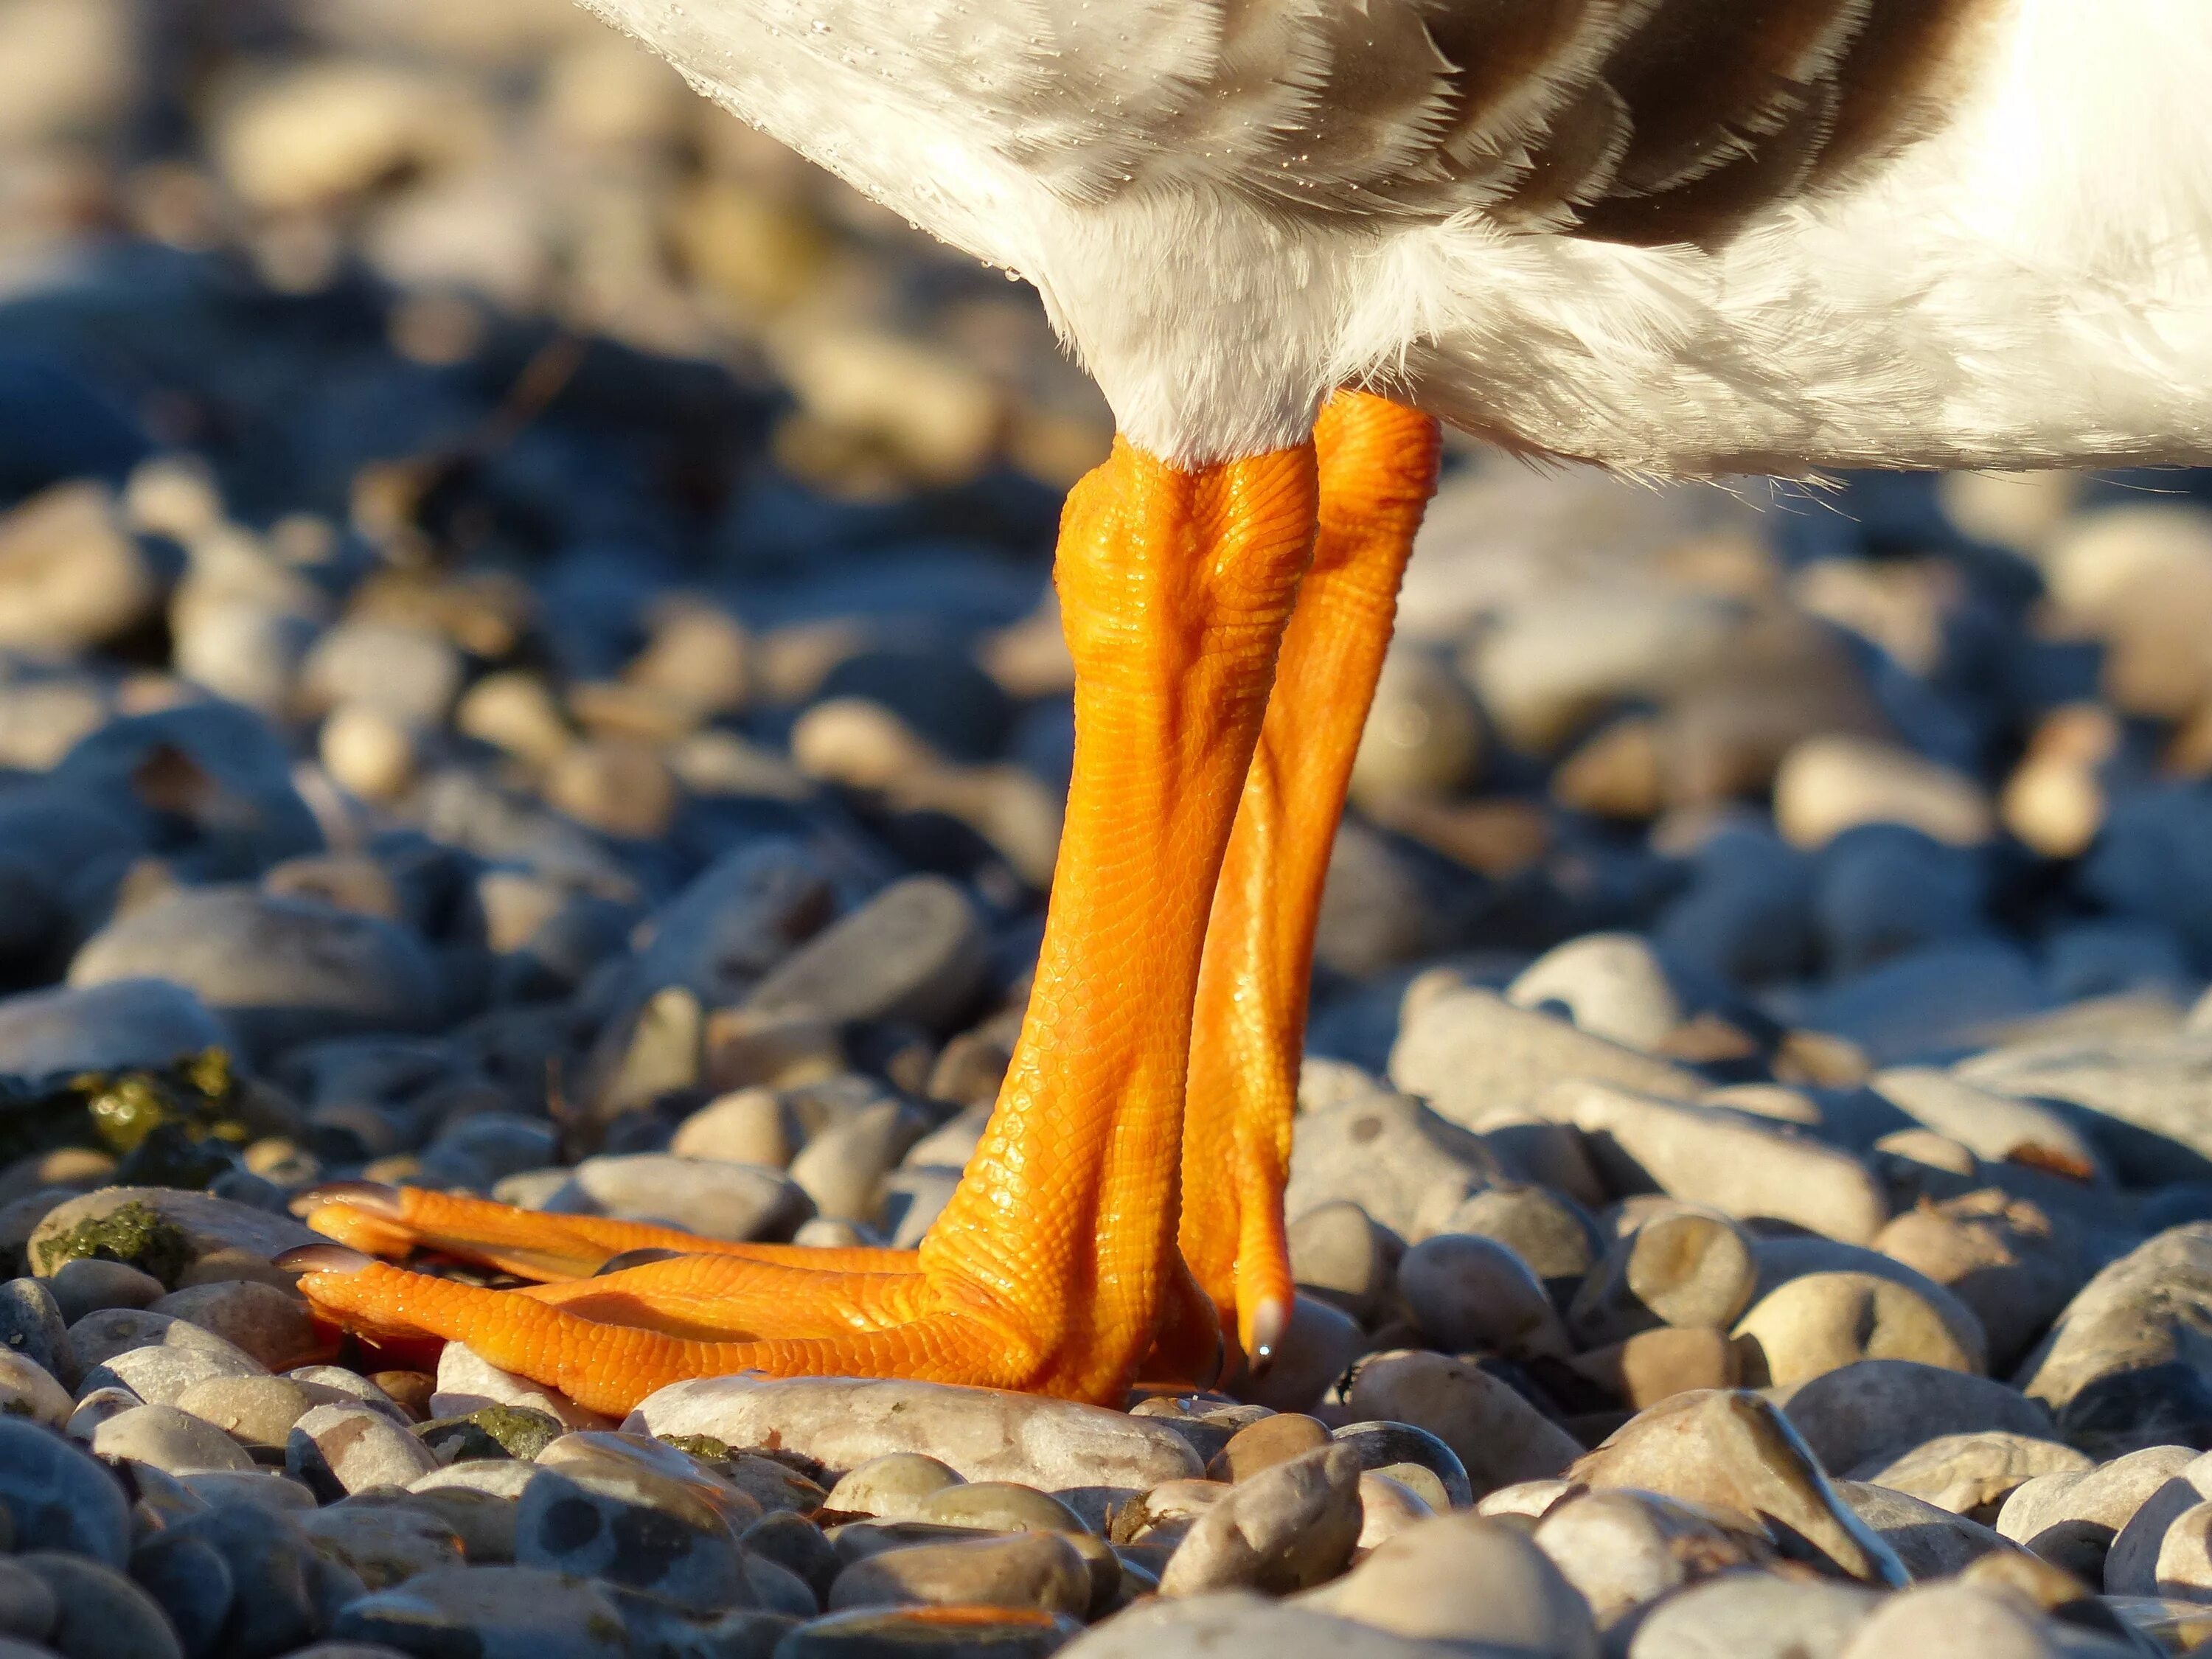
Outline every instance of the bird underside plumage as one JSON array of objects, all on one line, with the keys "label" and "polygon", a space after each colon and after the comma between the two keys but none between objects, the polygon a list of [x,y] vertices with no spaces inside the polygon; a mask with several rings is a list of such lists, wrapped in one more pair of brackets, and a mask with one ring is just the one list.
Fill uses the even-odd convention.
[{"label": "bird underside plumage", "polygon": [[702,89],[948,240],[1030,279],[1139,442],[1186,462],[1256,453],[1301,436],[1331,386],[1376,386],[1513,448],[1658,471],[1784,471],[1852,463],[2010,464],[2212,457],[2212,141],[2201,91],[2212,79],[2212,11],[2197,0],[587,0],[669,57]]}]

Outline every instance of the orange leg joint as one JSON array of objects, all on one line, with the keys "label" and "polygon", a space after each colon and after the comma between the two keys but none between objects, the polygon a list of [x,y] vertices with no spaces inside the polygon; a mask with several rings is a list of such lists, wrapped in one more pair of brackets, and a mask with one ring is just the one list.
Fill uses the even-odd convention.
[{"label": "orange leg joint", "polygon": [[[1187,472],[1121,445],[1069,495],[1055,570],[1077,677],[1076,768],[1032,1000],[1001,1097],[958,1190],[912,1262],[880,1253],[717,1247],[660,1229],[514,1212],[433,1194],[337,1197],[309,1217],[318,1230],[384,1255],[426,1241],[559,1284],[522,1294],[461,1285],[315,1246],[300,1288],[325,1316],[364,1330],[410,1332],[465,1342],[489,1360],[614,1413],[672,1380],[729,1373],[898,1375],[1117,1402],[1172,1314],[1191,1300],[1176,1249],[1189,1045],[1210,907],[1316,530],[1318,477],[1312,445]],[[588,1279],[614,1256],[643,1247],[696,1253]]]},{"label": "orange leg joint", "polygon": [[1317,914],[1350,773],[1395,620],[1397,595],[1414,535],[1435,486],[1440,437],[1434,420],[1375,396],[1340,392],[1324,410],[1316,434],[1321,507],[1315,556],[1283,642],[1277,676],[1212,904],[1195,1015],[1183,1146],[1182,1255],[1254,1365],[1266,1364],[1289,1318],[1292,1288],[1282,1215]]}]

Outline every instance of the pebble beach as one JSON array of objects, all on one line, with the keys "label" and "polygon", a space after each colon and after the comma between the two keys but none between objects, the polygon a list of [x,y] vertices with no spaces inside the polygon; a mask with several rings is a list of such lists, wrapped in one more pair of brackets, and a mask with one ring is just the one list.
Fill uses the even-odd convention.
[{"label": "pebble beach", "polygon": [[902,1380],[696,1378],[607,1418],[455,1345],[371,1344],[316,1322],[294,1285],[306,1194],[332,1181],[407,1184],[737,1241],[912,1247],[951,1194],[1005,1073],[1036,957],[1073,748],[1072,678],[1048,580],[1060,495],[1107,449],[1111,419],[1024,289],[971,265],[732,122],[568,0],[0,0],[0,1659],[2107,1659],[2212,1651],[2212,477],[2183,471],[1663,483],[1534,467],[1452,441],[1331,860],[1286,1206],[1298,1303],[1277,1363],[1200,1392],[1139,1390],[1120,1409]]}]

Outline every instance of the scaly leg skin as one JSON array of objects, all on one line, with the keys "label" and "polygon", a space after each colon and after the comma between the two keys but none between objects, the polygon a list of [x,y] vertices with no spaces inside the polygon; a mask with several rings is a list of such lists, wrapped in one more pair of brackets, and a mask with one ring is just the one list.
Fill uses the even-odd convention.
[{"label": "scaly leg skin", "polygon": [[[1006,1082],[975,1158],[908,1272],[791,1253],[714,1251],[528,1294],[494,1291],[418,1275],[323,1246],[302,1251],[301,1289],[325,1316],[360,1328],[441,1336],[602,1412],[622,1413],[667,1382],[751,1370],[778,1375],[896,1376],[1009,1388],[1117,1403],[1188,1285],[1175,1254],[1184,1085],[1206,915],[1273,678],[1278,650],[1315,542],[1316,472],[1312,445],[1186,471],[1117,442],[1113,456],[1070,493],[1055,572],[1077,678],[1077,761],[1034,991]],[[415,1196],[393,1217],[343,1200],[310,1216],[319,1230],[381,1249],[435,1237],[542,1277],[574,1276],[633,1248],[702,1249],[683,1235],[569,1218],[443,1212]]]},{"label": "scaly leg skin", "polygon": [[1319,526],[1314,559],[1283,642],[1277,677],[1213,902],[1194,1019],[1183,1147],[1182,1255],[1255,1370],[1267,1364],[1288,1321],[1293,1295],[1282,1213],[1317,912],[1348,778],[1394,623],[1397,593],[1415,532],[1435,487],[1440,436],[1433,419],[1377,397],[1342,391],[1325,407],[1316,434],[1320,488]]}]

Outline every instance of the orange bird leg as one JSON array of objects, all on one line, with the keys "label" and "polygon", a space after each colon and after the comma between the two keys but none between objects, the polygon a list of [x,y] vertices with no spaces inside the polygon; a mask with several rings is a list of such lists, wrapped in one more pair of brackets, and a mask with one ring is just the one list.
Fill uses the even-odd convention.
[{"label": "orange bird leg", "polygon": [[1182,1255],[1254,1364],[1266,1364],[1288,1320],[1292,1291],[1282,1212],[1317,914],[1350,772],[1394,623],[1397,593],[1413,537],[1435,486],[1440,438],[1433,419],[1375,396],[1343,391],[1325,407],[1316,434],[1321,503],[1315,556],[1283,641],[1278,677],[1242,796],[1208,929],[1195,1015],[1183,1148]]},{"label": "orange bird leg", "polygon": [[[1171,1310],[1184,1316],[1175,1241],[1188,1049],[1208,910],[1273,678],[1279,647],[1314,546],[1317,474],[1311,445],[1186,471],[1118,441],[1109,459],[1075,487],[1063,516],[1056,575],[1076,676],[1076,763],[1043,943],[1024,1026],[996,1108],[959,1187],[906,1272],[879,1271],[877,1256],[816,1270],[805,1252],[749,1249],[684,1271],[666,1262],[557,1290],[521,1294],[459,1285],[352,1257],[309,1256],[300,1288],[327,1316],[351,1326],[443,1336],[599,1410],[619,1413],[669,1381],[738,1371],[915,1376],[1118,1402]],[[310,1219],[334,1236],[356,1227],[372,1249],[422,1240],[457,1243],[484,1260],[520,1261],[540,1249],[539,1277],[644,1243],[684,1249],[684,1243],[624,1234],[580,1239],[579,1218],[483,1215],[351,1221],[344,1202]]]}]

